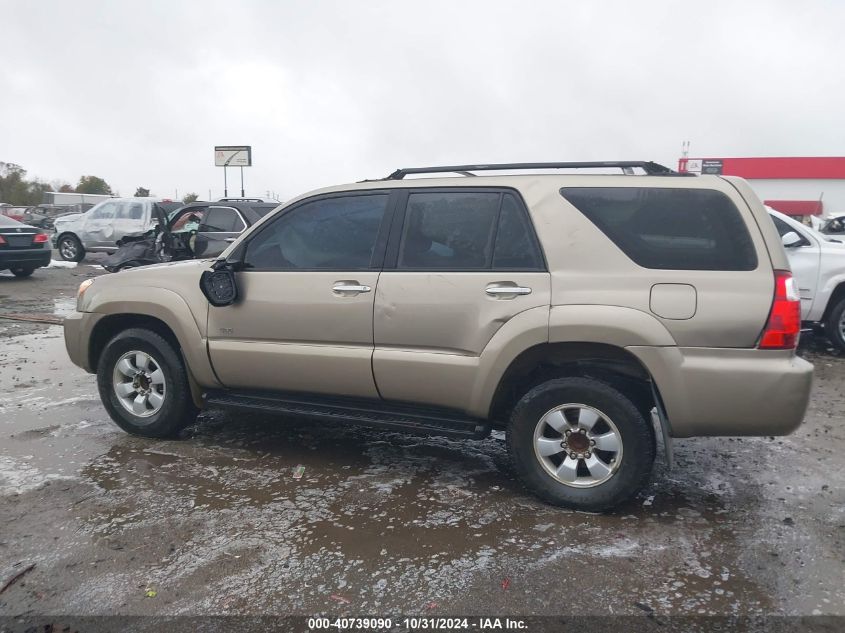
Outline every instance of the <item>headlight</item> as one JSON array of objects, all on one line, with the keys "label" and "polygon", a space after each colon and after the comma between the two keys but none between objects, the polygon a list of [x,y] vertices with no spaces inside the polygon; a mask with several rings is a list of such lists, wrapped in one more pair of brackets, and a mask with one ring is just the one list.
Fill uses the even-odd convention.
[{"label": "headlight", "polygon": [[92,277],[91,279],[87,279],[81,283],[78,289],[77,298],[77,303],[76,310],[81,313],[81,306],[84,294],[89,287],[94,283],[94,279]]}]

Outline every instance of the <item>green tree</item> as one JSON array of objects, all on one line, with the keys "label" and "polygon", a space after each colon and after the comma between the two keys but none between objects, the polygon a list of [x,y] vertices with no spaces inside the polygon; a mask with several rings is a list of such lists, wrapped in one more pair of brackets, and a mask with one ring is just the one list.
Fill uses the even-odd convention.
[{"label": "green tree", "polygon": [[23,204],[23,199],[26,193],[26,170],[19,165],[11,163],[0,162],[0,202],[3,202],[15,205]]},{"label": "green tree", "polygon": [[199,196],[198,195],[198,194],[192,192],[185,195],[182,200],[184,204],[186,204],[197,201]]},{"label": "green tree", "polygon": [[18,206],[34,206],[42,202],[44,192],[51,190],[51,186],[47,183],[37,180],[27,180],[25,168],[13,163],[0,162],[0,201]]},{"label": "green tree", "polygon": [[136,190],[134,197],[149,197],[150,195],[150,190],[146,188],[142,187],[139,186]]},{"label": "green tree", "polygon": [[91,175],[81,176],[76,188],[76,192],[79,193],[113,195],[112,190],[105,180],[99,177]]},{"label": "green tree", "polygon": [[59,187],[58,191],[64,193],[73,193],[75,188],[71,185],[66,183],[64,184],[63,184]]}]

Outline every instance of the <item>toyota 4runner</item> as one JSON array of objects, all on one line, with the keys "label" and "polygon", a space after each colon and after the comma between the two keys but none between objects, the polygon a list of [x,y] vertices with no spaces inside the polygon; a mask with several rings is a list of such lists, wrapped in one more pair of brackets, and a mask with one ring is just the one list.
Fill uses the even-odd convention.
[{"label": "toyota 4runner", "polygon": [[[682,176],[650,161],[455,166],[398,170],[385,179],[321,189],[288,202],[250,228],[215,261],[191,261],[144,267],[86,281],[79,288],[77,312],[64,321],[66,346],[73,362],[96,375],[102,401],[112,420],[129,433],[156,438],[175,435],[205,407],[227,407],[479,439],[495,428],[505,429],[514,470],[529,489],[548,502],[584,510],[604,511],[631,497],[649,478],[656,452],[656,426],[670,448],[671,437],[783,435],[801,423],[811,390],[812,366],[794,354],[800,330],[800,304],[780,237],[762,204],[743,179],[711,175]],[[409,175],[448,173],[464,176],[404,179]],[[585,168],[621,169],[623,173],[583,173]]]}]

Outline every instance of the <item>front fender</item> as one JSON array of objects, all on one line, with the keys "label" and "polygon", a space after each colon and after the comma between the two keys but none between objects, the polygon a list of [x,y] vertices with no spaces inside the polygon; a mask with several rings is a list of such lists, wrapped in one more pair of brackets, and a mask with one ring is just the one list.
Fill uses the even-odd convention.
[{"label": "front fender", "polygon": [[[141,315],[155,318],[166,324],[172,331],[178,340],[190,372],[201,386],[217,386],[218,382],[211,367],[207,352],[206,327],[207,303],[204,304],[203,314],[194,314],[185,300],[174,291],[162,288],[144,287],[143,300],[139,300],[138,286],[112,287],[88,297],[83,308],[85,312],[92,312],[105,315]],[[126,273],[116,273],[116,277]]]},{"label": "front fender", "polygon": [[819,285],[813,303],[813,308],[811,312],[808,316],[808,320],[816,322],[821,321],[824,317],[828,309],[830,300],[837,287],[845,283],[845,271],[838,271],[834,274],[826,275],[822,272]]}]

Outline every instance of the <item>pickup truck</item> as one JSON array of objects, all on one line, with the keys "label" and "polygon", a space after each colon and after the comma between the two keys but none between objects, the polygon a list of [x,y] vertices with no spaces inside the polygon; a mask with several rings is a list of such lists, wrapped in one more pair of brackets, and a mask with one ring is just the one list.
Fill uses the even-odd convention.
[{"label": "pickup truck", "polygon": [[845,244],[831,235],[825,235],[775,210],[767,208],[781,237],[800,294],[802,322],[823,328],[825,334],[835,347],[845,353]]}]

